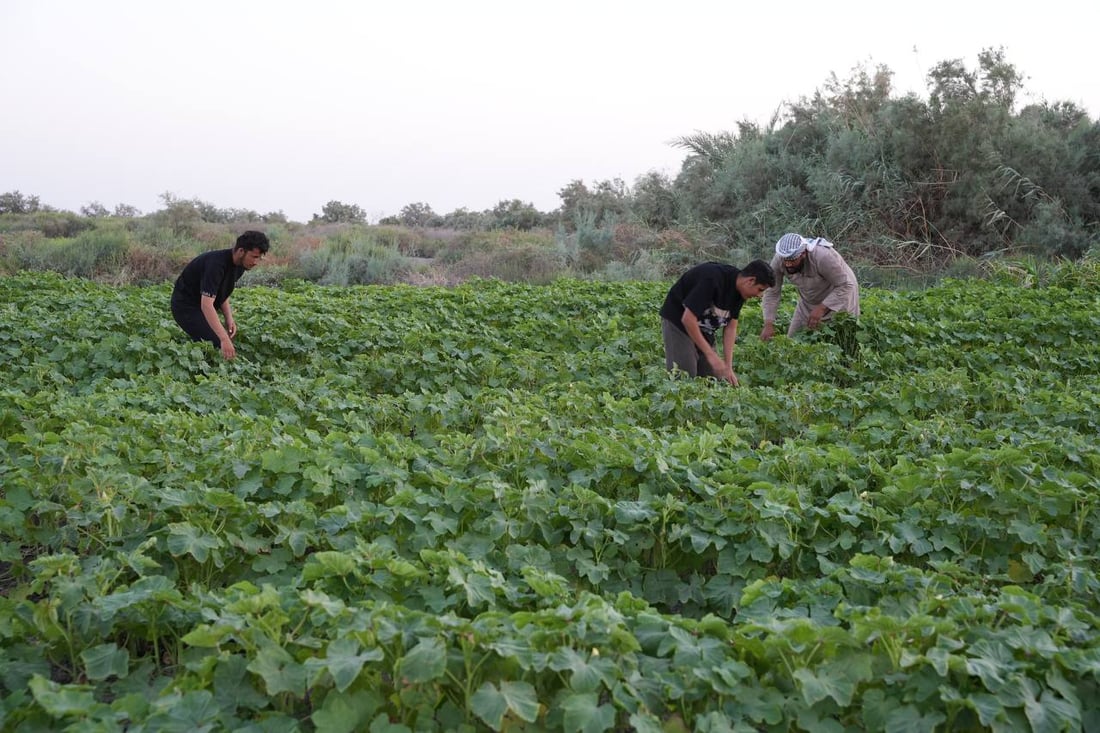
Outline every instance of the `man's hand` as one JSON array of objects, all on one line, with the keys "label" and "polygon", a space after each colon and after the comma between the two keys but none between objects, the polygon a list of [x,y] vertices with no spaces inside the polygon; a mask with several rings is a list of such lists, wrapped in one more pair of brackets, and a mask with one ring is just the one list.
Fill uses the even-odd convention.
[{"label": "man's hand", "polygon": [[237,335],[237,325],[234,319],[230,318],[231,319],[227,319],[226,326],[229,338],[232,339]]},{"label": "man's hand", "polygon": [[759,338],[763,341],[768,341],[772,339],[774,335],[774,322],[766,322],[761,331]]},{"label": "man's hand", "polygon": [[711,370],[716,377],[734,386],[738,386],[738,379],[731,366],[726,364],[721,358],[716,355],[708,355],[707,358]]},{"label": "man's hand", "polygon": [[234,360],[236,353],[235,347],[229,338],[225,338],[220,341],[220,349],[223,356],[226,360]]},{"label": "man's hand", "polygon": [[823,304],[814,307],[812,311],[810,312],[807,325],[810,330],[815,330],[820,324],[823,318],[829,313],[829,309]]}]

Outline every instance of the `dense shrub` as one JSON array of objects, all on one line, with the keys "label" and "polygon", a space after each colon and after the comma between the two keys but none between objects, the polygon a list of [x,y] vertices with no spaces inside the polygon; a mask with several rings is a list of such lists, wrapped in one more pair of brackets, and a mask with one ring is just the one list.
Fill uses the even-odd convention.
[{"label": "dense shrub", "polygon": [[205,245],[195,237],[195,228],[189,228],[185,231],[178,230],[153,217],[137,220],[133,233],[136,244],[161,252],[184,251],[199,252],[206,249]]},{"label": "dense shrub", "polygon": [[592,279],[607,281],[652,281],[665,280],[676,276],[682,268],[679,262],[672,264],[664,253],[647,250],[638,250],[626,261],[616,261],[610,262],[600,271],[589,276]]},{"label": "dense shrub", "polygon": [[537,229],[528,231],[506,230],[479,231],[463,233],[447,242],[437,254],[438,261],[446,265],[453,265],[467,258],[482,254],[526,245],[551,250],[554,244],[553,236],[546,230]]},{"label": "dense shrub", "polygon": [[84,231],[66,243],[60,250],[61,261],[58,269],[65,274],[85,278],[103,278],[112,279],[120,273],[127,261],[128,251],[131,245],[129,233],[122,226],[109,225]]},{"label": "dense shrub", "polygon": [[369,229],[357,227],[341,231],[329,238],[317,249],[304,253],[299,262],[299,268],[303,279],[329,285],[377,284],[399,281],[401,274],[408,269],[406,258],[396,250],[385,245]]},{"label": "dense shrub", "polygon": [[265,260],[264,264],[248,272],[238,283],[238,287],[255,286],[280,287],[290,278],[301,279],[301,273],[298,267],[285,264],[269,262]]},{"label": "dense shrub", "polygon": [[[1024,78],[999,50],[979,53],[979,68],[971,72],[958,59],[938,64],[928,73],[930,99],[892,95],[890,70],[880,67],[871,74],[859,67],[848,80],[830,79],[823,90],[780,109],[767,129],[743,123],[737,133],[697,133],[676,142],[690,152],[672,189],[679,217],[705,221],[735,241],[747,240],[764,231],[770,239],[790,230],[824,236],[837,241],[868,242],[881,249],[867,259],[926,270],[946,267],[959,255],[974,257],[1023,249],[1049,257],[1077,257],[1091,245],[1087,233],[1100,210],[1096,184],[1100,125],[1072,103],[1030,105],[1017,113],[1015,101]],[[922,253],[919,264],[912,259],[912,243]]]},{"label": "dense shrub", "polygon": [[523,282],[535,284],[544,284],[569,273],[569,269],[553,249],[527,242],[492,250],[472,252],[448,268],[454,277],[459,281],[474,278],[493,278],[509,282]]},{"label": "dense shrub", "polygon": [[123,269],[114,280],[118,284],[150,285],[174,281],[191,257],[184,253],[167,253],[142,245],[132,245],[128,251]]},{"label": "dense shrub", "polygon": [[391,226],[380,226],[372,230],[372,235],[383,245],[394,250],[407,257],[430,258],[435,256],[445,245],[448,238],[453,239],[458,233],[448,236],[445,230],[442,236],[433,235],[434,230],[430,230]]},{"label": "dense shrub", "polygon": [[117,276],[124,268],[130,243],[128,234],[123,227],[114,226],[80,232],[75,238],[49,238],[39,231],[22,231],[5,234],[0,245],[0,255],[7,270],[26,270],[51,271],[70,276],[117,281]]},{"label": "dense shrub", "polygon": [[95,226],[96,220],[83,217],[71,212],[47,211],[40,210],[28,213],[10,213],[0,214],[0,233],[22,231],[37,231],[47,238],[55,238],[72,237],[85,230]]},{"label": "dense shrub", "polygon": [[1085,288],[1095,290],[1100,288],[1100,259],[1089,255],[1077,260],[1060,260],[1054,261],[1036,256],[1012,259],[992,259],[982,262],[982,268],[985,276],[990,279],[1026,288],[1055,286],[1070,289]]},{"label": "dense shrub", "polygon": [[5,272],[14,272],[20,270],[49,270],[51,248],[42,232],[30,230],[23,231],[10,231],[0,235],[0,261],[4,264]]},{"label": "dense shrub", "polygon": [[1035,214],[1026,226],[1022,227],[1016,241],[1039,254],[1049,254],[1059,257],[1078,258],[1086,252],[1095,238],[1090,236],[1088,231],[1078,223],[1070,221],[1062,207],[1055,202],[1043,201],[1035,206]]}]

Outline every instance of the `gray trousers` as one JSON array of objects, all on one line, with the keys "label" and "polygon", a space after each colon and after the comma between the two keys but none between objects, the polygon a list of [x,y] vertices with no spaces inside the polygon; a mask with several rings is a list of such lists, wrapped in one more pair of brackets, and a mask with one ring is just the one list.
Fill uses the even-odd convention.
[{"label": "gray trousers", "polygon": [[666,367],[670,372],[677,368],[694,377],[711,377],[715,376],[708,362],[688,335],[669,320],[662,317],[661,322],[666,363]]}]

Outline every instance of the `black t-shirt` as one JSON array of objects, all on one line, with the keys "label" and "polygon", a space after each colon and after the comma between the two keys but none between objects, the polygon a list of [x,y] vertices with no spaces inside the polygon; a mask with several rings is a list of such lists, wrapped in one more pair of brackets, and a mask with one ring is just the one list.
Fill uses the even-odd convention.
[{"label": "black t-shirt", "polygon": [[738,319],[745,300],[736,289],[736,279],[740,271],[733,266],[715,262],[707,262],[689,269],[671,286],[659,314],[684,331],[681,320],[685,306],[698,318],[701,331],[709,344],[714,344],[716,331],[724,327],[731,321]]},{"label": "black t-shirt", "polygon": [[174,306],[199,308],[202,295],[213,296],[215,308],[219,308],[230,296],[234,289],[236,281],[244,274],[244,267],[233,265],[232,249],[208,251],[197,256],[187,264],[175,282],[171,300]]}]

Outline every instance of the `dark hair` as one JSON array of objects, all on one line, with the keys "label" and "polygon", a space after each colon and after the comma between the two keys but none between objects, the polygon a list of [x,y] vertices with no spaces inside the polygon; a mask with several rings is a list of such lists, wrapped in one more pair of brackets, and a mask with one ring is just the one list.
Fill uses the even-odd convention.
[{"label": "dark hair", "polygon": [[264,253],[268,252],[270,245],[269,240],[265,233],[253,230],[249,230],[241,234],[237,239],[234,249],[239,249],[252,250],[257,249]]},{"label": "dark hair", "polygon": [[775,276],[770,264],[762,260],[758,259],[752,261],[740,270],[738,274],[748,277],[755,278],[757,283],[771,287],[775,286]]}]

